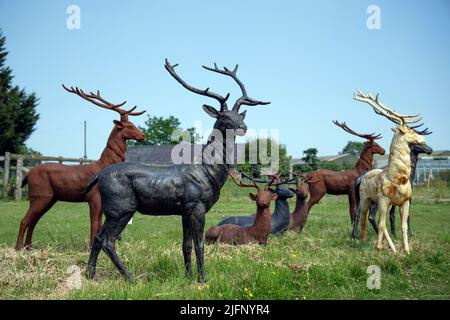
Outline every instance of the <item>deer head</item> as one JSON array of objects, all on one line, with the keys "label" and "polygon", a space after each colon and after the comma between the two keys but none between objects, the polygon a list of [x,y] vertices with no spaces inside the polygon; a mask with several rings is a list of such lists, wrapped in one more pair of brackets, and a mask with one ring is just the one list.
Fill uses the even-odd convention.
[{"label": "deer head", "polygon": [[[296,189],[292,189],[290,188],[292,191],[296,193],[297,197],[302,198],[307,198],[308,196],[308,188],[306,185],[306,183],[311,179],[304,176],[306,175],[299,173],[301,174],[295,173],[294,176],[296,176],[298,181],[297,180],[297,185]],[[299,176],[302,179],[298,179]]]},{"label": "deer head", "polygon": [[270,190],[270,186],[275,182],[276,178],[274,177],[266,184],[264,186],[262,190],[258,185],[251,177],[247,177],[251,179],[251,183],[244,183],[238,179],[236,174],[236,170],[230,171],[230,176],[235,184],[241,187],[253,187],[257,189],[257,194],[249,193],[250,199],[256,202],[257,206],[261,208],[265,208],[269,207],[271,202],[277,199],[278,195]]},{"label": "deer head", "polygon": [[179,64],[171,65],[167,59],[165,61],[165,68],[172,76],[176,80],[184,87],[191,92],[212,98],[218,101],[220,105],[220,110],[205,104],[203,106],[204,111],[210,116],[216,119],[214,127],[222,132],[228,129],[234,130],[236,135],[245,135],[247,128],[244,122],[246,111],[239,113],[241,105],[255,106],[256,105],[265,105],[271,103],[256,100],[249,97],[243,84],[238,78],[236,74],[238,69],[238,64],[232,71],[225,67],[220,70],[214,62],[214,68],[203,66],[204,69],[231,77],[239,86],[242,92],[242,96],[237,100],[231,110],[228,109],[227,102],[230,95],[229,93],[224,97],[209,90],[209,88],[202,90],[189,85],[176,74],[175,68]]},{"label": "deer head", "polygon": [[359,137],[367,140],[364,144],[364,149],[370,149],[373,155],[374,154],[378,154],[383,155],[385,154],[385,150],[377,143],[374,141],[382,138],[381,134],[375,135],[375,133],[369,134],[360,134],[349,128],[345,122],[341,123],[336,120],[332,122],[337,126],[341,128],[348,133]]},{"label": "deer head", "polygon": [[423,136],[413,129],[419,126],[413,127],[409,127],[409,123],[416,123],[422,120],[420,114],[412,115],[402,115],[387,107],[379,101],[379,97],[378,93],[374,98],[369,92],[367,95],[358,90],[354,95],[353,99],[363,102],[368,103],[373,109],[376,113],[383,116],[387,118],[391,121],[397,125],[392,129],[396,135],[400,136],[404,141],[410,145],[416,144],[417,145],[425,145],[426,142]]},{"label": "deer head", "polygon": [[119,135],[125,140],[131,139],[136,140],[140,142],[144,141],[145,137],[144,133],[136,127],[133,123],[128,120],[128,116],[137,116],[141,115],[146,112],[145,110],[140,112],[132,112],[138,107],[136,106],[129,110],[124,110],[119,108],[127,103],[125,101],[119,104],[113,104],[109,102],[102,98],[99,91],[97,89],[97,93],[90,92],[89,95],[82,90],[77,87],[73,88],[74,87],[67,88],[66,86],[62,85],[65,90],[71,93],[73,93],[90,102],[98,106],[106,109],[115,111],[119,113],[121,117],[120,121],[116,120],[112,120],[117,130],[119,130]]}]

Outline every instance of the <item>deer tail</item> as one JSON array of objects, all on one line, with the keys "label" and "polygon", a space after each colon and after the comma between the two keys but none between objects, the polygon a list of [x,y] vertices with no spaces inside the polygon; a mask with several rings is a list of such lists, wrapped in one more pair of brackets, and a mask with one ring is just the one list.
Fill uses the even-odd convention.
[{"label": "deer tail", "polygon": [[98,182],[99,177],[97,175],[92,177],[91,177],[87,186],[84,192],[84,194],[86,194],[90,192]]},{"label": "deer tail", "polygon": [[28,173],[23,179],[21,184],[21,188],[25,187],[28,183]]}]

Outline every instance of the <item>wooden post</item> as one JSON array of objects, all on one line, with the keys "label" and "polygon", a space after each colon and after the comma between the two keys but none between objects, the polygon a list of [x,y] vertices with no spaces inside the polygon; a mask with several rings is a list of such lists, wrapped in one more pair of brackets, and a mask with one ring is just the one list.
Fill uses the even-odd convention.
[{"label": "wooden post", "polygon": [[22,190],[21,186],[22,182],[22,175],[23,163],[23,159],[22,157],[18,157],[17,159],[16,170],[16,181],[15,196],[15,200],[18,201],[22,200]]},{"label": "wooden post", "polygon": [[11,157],[10,152],[6,152],[4,158],[4,162],[3,181],[3,188],[2,192],[3,198],[7,198],[8,194],[9,173],[10,167],[10,161]]},{"label": "wooden post", "polygon": [[293,169],[292,156],[289,156],[289,179],[292,179],[293,177]]}]

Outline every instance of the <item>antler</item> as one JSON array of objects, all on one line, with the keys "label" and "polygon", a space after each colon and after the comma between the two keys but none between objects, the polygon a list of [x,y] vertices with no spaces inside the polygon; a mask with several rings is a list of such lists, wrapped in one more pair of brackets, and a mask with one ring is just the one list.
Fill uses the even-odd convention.
[{"label": "antler", "polygon": [[[242,183],[244,182],[240,181],[238,183],[236,175],[236,170],[231,170],[229,174],[235,184],[241,187],[255,187],[259,192],[260,188],[259,187],[253,179],[251,178],[249,179],[253,182],[250,184]],[[249,176],[245,176],[248,178],[249,178]]]},{"label": "antler", "polygon": [[269,102],[265,102],[253,99],[248,96],[244,85],[237,76],[238,65],[236,64],[235,68],[231,72],[227,67],[223,67],[223,70],[218,68],[216,63],[214,63],[214,68],[203,66],[201,66],[207,70],[225,75],[230,76],[239,86],[242,92],[242,96],[236,101],[232,109],[234,111],[238,112],[241,105],[247,105],[251,106],[260,105],[266,105],[271,103]]},{"label": "antler", "polygon": [[[363,94],[359,89],[354,95],[353,98],[356,100],[368,103],[370,105],[371,105],[376,113],[384,116],[393,122],[397,124],[405,125],[409,123],[416,123],[422,120],[420,114],[414,115],[402,115],[387,107],[382,104],[379,100],[379,95],[377,94],[375,98],[369,92],[367,95]],[[416,118],[418,119],[411,119]]]},{"label": "antler", "polygon": [[224,98],[220,95],[209,90],[209,87],[203,90],[194,87],[189,85],[183,80],[180,77],[176,72],[175,69],[178,65],[179,64],[171,65],[168,60],[169,59],[165,59],[165,66],[166,70],[170,73],[175,80],[176,80],[184,87],[188,90],[195,93],[215,99],[220,103],[220,110],[223,111],[228,110],[228,108],[226,102],[230,95],[229,92]]},{"label": "antler", "polygon": [[334,124],[340,127],[345,131],[356,136],[366,139],[373,142],[375,140],[380,139],[382,138],[381,134],[375,135],[375,133],[369,134],[360,134],[354,131],[347,126],[346,122],[341,123],[336,120],[332,122],[334,123]]},{"label": "antler", "polygon": [[417,134],[422,135],[430,135],[434,132],[427,131],[430,129],[426,128],[425,129],[420,131],[416,129],[424,125],[423,124],[423,123],[420,124],[415,126],[411,126],[410,129],[411,129],[417,133]]},{"label": "antler", "polygon": [[67,88],[63,83],[62,86],[67,92],[73,93],[90,102],[96,105],[106,109],[111,110],[118,112],[121,116],[121,121],[127,121],[129,116],[136,116],[141,115],[146,112],[145,110],[140,112],[133,112],[138,106],[135,106],[129,110],[124,110],[119,107],[123,106],[127,102],[125,101],[119,104],[113,104],[109,102],[102,98],[99,91],[95,94],[92,91],[88,94],[83,91],[77,87],[73,88],[74,87]]}]

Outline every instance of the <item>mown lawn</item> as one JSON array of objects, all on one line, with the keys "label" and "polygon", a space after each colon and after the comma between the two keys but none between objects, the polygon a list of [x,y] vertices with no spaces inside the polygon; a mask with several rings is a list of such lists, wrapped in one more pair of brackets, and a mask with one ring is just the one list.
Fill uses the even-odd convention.
[{"label": "mown lawn", "polygon": [[[27,202],[0,202],[0,299],[302,299],[450,299],[450,206],[448,200],[448,190],[438,196],[435,190],[417,192],[411,211],[414,235],[411,241],[412,254],[408,256],[401,252],[396,255],[386,250],[378,254],[374,248],[375,234],[370,228],[367,242],[349,240],[350,226],[346,198],[329,196],[313,208],[303,234],[289,232],[281,237],[271,237],[268,246],[251,245],[239,247],[220,245],[206,246],[206,265],[209,282],[203,286],[184,276],[181,248],[181,217],[152,217],[136,214],[133,223],[126,228],[118,245],[118,252],[137,279],[131,283],[125,282],[105,254],[101,252],[98,267],[98,279],[90,282],[83,277],[88,257],[88,238],[89,224],[87,204],[59,203],[44,216],[36,228],[34,239],[35,250],[17,253],[13,248],[20,220],[27,210]],[[207,215],[207,227],[211,226],[227,215],[248,214],[255,212],[255,204],[248,199],[248,191],[227,183],[220,200]],[[66,283],[68,267],[74,265],[82,268],[82,289],[69,290]],[[381,289],[372,291],[367,288],[367,268],[370,264],[381,267]],[[400,240],[394,241],[400,248]]]}]

